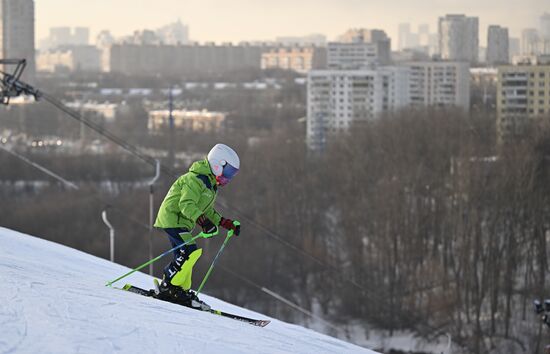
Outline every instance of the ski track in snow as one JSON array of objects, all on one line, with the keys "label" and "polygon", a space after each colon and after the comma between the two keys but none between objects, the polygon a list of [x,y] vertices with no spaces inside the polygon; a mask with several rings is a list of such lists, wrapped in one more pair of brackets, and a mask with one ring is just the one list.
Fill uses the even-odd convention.
[{"label": "ski track in snow", "polygon": [[[255,353],[319,353],[370,353],[374,352],[304,328],[273,319],[267,327],[261,328],[248,324],[130,293],[105,287],[105,282],[129,271],[127,268],[67,247],[16,232],[0,227],[0,313],[0,353],[177,353],[181,354],[222,353],[240,354]],[[202,298],[214,308],[224,311],[260,319],[271,319],[266,316],[229,304],[203,294]],[[114,285],[122,286],[126,281],[145,288],[151,287],[152,281],[148,275],[136,273]]]}]

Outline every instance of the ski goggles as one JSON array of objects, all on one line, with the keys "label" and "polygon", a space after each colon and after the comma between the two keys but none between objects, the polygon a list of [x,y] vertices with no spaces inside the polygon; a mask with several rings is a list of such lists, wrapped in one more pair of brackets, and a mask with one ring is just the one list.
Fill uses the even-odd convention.
[{"label": "ski goggles", "polygon": [[223,167],[222,173],[221,175],[216,177],[216,179],[219,185],[224,186],[228,184],[237,173],[239,169],[234,167],[228,163],[226,161],[226,163]]}]

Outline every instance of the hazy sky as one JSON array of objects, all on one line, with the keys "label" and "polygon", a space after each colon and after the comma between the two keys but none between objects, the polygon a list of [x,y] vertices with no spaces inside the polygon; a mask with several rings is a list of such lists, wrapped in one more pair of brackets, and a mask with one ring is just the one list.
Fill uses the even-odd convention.
[{"label": "hazy sky", "polygon": [[409,22],[414,26],[423,23],[429,24],[432,32],[436,32],[437,17],[449,13],[461,13],[480,17],[480,44],[486,43],[486,27],[492,23],[509,27],[513,36],[519,36],[521,28],[537,26],[538,18],[543,12],[550,12],[550,0],[333,0],[123,0],[35,0],[37,39],[47,37],[50,26],[81,26],[90,27],[93,36],[102,29],[110,29],[115,36],[129,34],[138,29],[153,29],[178,19],[189,25],[191,39],[199,41],[216,41],[266,40],[285,35],[304,35],[312,33],[323,33],[331,39],[352,27],[382,28],[391,36],[395,49],[397,42],[397,25],[402,22]]}]

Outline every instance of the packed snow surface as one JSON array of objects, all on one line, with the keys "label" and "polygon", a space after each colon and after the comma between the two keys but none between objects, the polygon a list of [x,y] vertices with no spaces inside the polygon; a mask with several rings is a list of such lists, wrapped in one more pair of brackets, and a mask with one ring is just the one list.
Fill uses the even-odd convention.
[{"label": "packed snow surface", "polygon": [[[298,326],[275,320],[263,328],[134,294],[106,287],[105,282],[128,272],[128,268],[67,247],[0,227],[0,345],[0,353],[224,353],[375,353],[366,349]],[[227,303],[206,295],[200,297],[216,309],[254,318],[269,319],[268,317]],[[129,279],[134,285],[150,288],[153,280],[143,273],[135,273]],[[115,285],[123,286],[124,280]]]}]

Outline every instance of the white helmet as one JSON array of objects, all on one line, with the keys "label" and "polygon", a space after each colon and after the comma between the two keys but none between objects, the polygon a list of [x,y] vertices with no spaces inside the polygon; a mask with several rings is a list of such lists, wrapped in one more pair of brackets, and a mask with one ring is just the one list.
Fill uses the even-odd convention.
[{"label": "white helmet", "polygon": [[214,174],[219,185],[223,186],[229,183],[239,170],[240,166],[240,160],[236,152],[228,146],[223,144],[216,144],[210,151],[207,156],[208,161],[212,172]]}]

